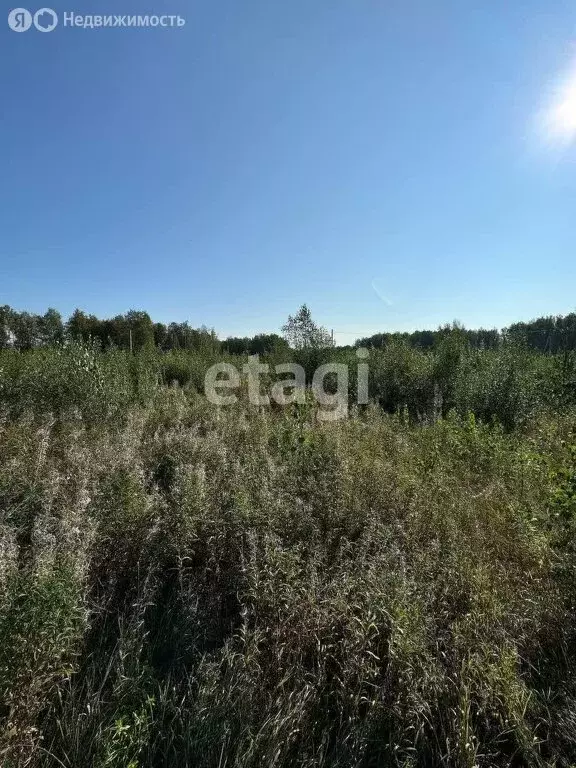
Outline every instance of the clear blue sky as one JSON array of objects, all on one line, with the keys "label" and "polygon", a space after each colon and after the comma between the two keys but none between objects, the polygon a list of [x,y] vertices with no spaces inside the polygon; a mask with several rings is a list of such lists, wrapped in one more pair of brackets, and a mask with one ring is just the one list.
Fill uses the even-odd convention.
[{"label": "clear blue sky", "polygon": [[576,54],[576,3],[565,0],[179,0],[83,2],[82,6],[52,2],[57,13],[179,13],[188,19],[184,29],[57,29],[49,34],[10,32],[3,12],[1,31],[0,303],[37,312],[53,305],[67,316],[76,306],[105,317],[134,308],[146,309],[156,321],[182,320],[213,326],[221,336],[278,330],[287,316],[307,301],[317,320],[335,330],[341,343],[378,330],[431,327],[457,318],[469,326],[498,326],[547,313],[565,313],[576,308],[576,148],[552,149],[536,137],[534,122],[552,85]]}]

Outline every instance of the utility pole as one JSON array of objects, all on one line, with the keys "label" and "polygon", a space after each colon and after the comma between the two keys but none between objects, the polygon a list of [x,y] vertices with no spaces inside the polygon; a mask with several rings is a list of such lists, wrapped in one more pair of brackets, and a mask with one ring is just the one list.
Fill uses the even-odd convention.
[{"label": "utility pole", "polygon": [[129,338],[130,350],[130,354],[133,354],[133,346],[132,331],[130,328],[129,333]]},{"label": "utility pole", "polygon": [[333,347],[334,345],[334,329],[331,329],[331,343]]}]

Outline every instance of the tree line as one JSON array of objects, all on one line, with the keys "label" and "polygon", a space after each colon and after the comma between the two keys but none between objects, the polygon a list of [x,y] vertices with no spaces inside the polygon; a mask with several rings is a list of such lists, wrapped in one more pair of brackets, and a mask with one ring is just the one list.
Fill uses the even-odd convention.
[{"label": "tree line", "polygon": [[420,330],[413,332],[391,332],[379,333],[357,340],[354,346],[372,348],[383,348],[392,342],[402,342],[411,347],[426,350],[435,348],[440,341],[457,330],[470,347],[474,349],[497,349],[504,344],[511,342],[526,348],[548,353],[556,353],[576,350],[576,313],[571,313],[565,316],[552,316],[542,317],[529,322],[519,322],[501,330],[493,329],[467,329],[457,324],[446,325],[434,331],[428,330]]},{"label": "tree line", "polygon": [[6,305],[0,308],[0,348],[12,348],[24,350],[61,343],[67,338],[97,344],[104,349],[113,347],[138,351],[145,348],[174,349],[192,349],[217,348],[220,344],[214,331],[206,328],[193,329],[188,323],[154,323],[147,312],[134,310],[108,319],[101,319],[76,309],[66,322],[57,310],[51,308],[43,315],[17,311]]},{"label": "tree line", "polygon": [[[132,310],[109,319],[100,319],[77,308],[65,322],[57,310],[50,308],[43,315],[18,311],[7,305],[0,307],[0,348],[13,348],[23,350],[59,344],[68,339],[97,344],[102,349],[114,348],[137,351],[148,348],[162,351],[189,350],[251,355],[277,353],[291,348],[322,347],[333,346],[327,330],[316,325],[307,306],[303,305],[295,316],[290,316],[282,329],[282,334],[258,334],[252,337],[230,337],[220,341],[214,330],[203,326],[194,329],[188,322],[166,324],[153,321],[146,311]],[[413,332],[384,332],[356,340],[354,347],[384,348],[391,343],[400,342],[414,348],[424,350],[434,349],[445,338],[456,330],[472,349],[496,349],[509,342],[545,353],[556,353],[576,350],[576,312],[563,316],[547,316],[528,322],[518,322],[505,329],[467,329],[457,324],[446,325],[436,330],[420,330]]]},{"label": "tree line", "polygon": [[236,338],[230,337],[223,341],[219,340],[214,330],[203,326],[194,329],[188,322],[166,324],[153,321],[146,311],[131,310],[125,314],[102,320],[77,308],[66,322],[57,310],[50,307],[44,315],[27,312],[19,312],[8,305],[0,306],[0,348],[12,348],[23,351],[44,346],[54,346],[68,339],[97,344],[102,349],[113,348],[138,351],[149,348],[162,351],[181,350],[207,351],[212,352],[226,351],[232,354],[264,354],[287,348],[287,342],[277,334],[259,334],[253,337]]}]

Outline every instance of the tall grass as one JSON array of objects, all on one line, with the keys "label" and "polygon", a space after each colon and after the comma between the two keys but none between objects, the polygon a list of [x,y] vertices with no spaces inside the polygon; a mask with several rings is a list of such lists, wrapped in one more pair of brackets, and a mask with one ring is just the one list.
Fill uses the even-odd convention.
[{"label": "tall grass", "polygon": [[0,356],[0,510],[0,763],[6,766],[123,768],[257,766],[568,766],[576,764],[575,581],[576,441],[563,361],[526,355],[523,351],[472,353],[458,349],[426,355],[399,346],[380,352],[371,369],[374,403],[343,422],[319,423],[311,404],[271,411],[240,403],[224,410],[211,406],[199,391],[200,373],[211,360],[182,354],[141,357],[77,347]]}]

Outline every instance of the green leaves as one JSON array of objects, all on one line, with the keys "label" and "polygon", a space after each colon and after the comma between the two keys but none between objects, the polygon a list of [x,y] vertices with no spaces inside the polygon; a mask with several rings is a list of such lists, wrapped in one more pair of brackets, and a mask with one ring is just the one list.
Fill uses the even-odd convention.
[{"label": "green leaves", "polygon": [[286,340],[291,347],[298,350],[303,349],[318,349],[332,346],[331,336],[326,329],[316,324],[312,318],[311,312],[307,305],[303,304],[295,316],[289,316],[287,322],[282,328],[282,332]]}]

